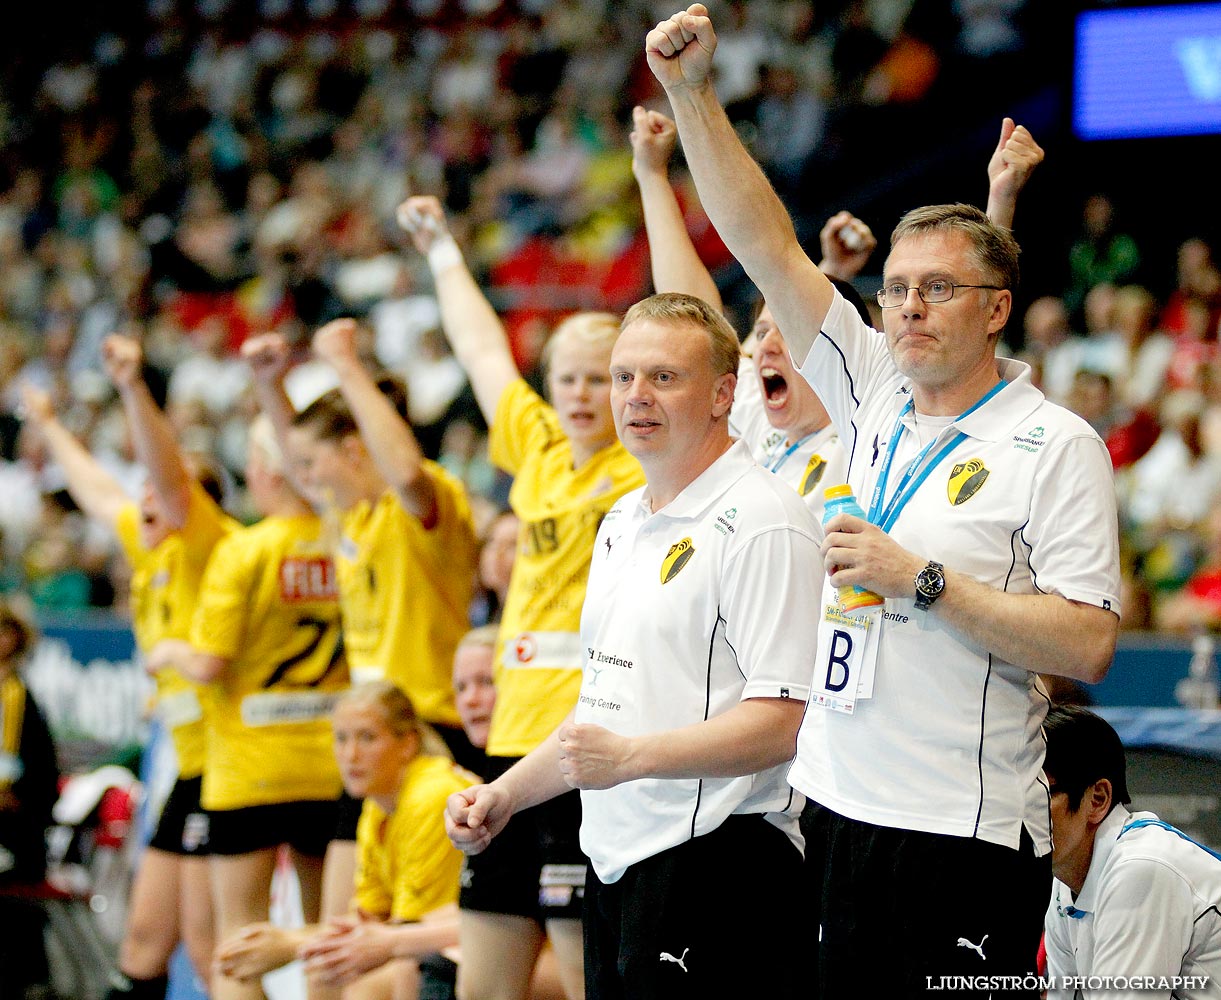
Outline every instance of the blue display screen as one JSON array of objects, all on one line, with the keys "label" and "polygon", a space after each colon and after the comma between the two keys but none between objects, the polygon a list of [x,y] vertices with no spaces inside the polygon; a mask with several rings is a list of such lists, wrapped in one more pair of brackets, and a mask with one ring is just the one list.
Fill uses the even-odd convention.
[{"label": "blue display screen", "polygon": [[1087,140],[1221,133],[1221,2],[1095,11],[1079,14],[1076,24],[1073,118],[1076,135]]}]

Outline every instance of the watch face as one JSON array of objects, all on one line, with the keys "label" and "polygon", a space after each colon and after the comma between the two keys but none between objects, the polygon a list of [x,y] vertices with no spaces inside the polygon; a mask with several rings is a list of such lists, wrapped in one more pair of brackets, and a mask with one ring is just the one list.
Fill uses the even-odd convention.
[{"label": "watch face", "polygon": [[930,567],[926,567],[918,575],[916,581],[916,588],[920,593],[929,598],[934,598],[941,593],[945,585],[945,579],[943,573]]}]

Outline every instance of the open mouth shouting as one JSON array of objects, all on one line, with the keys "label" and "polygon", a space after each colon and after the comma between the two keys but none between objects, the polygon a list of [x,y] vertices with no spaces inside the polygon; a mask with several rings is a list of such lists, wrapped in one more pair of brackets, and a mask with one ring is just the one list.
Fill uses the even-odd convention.
[{"label": "open mouth shouting", "polygon": [[788,401],[789,395],[789,388],[787,378],[776,369],[767,365],[760,367],[759,372],[765,405],[770,409],[775,410],[782,409]]}]

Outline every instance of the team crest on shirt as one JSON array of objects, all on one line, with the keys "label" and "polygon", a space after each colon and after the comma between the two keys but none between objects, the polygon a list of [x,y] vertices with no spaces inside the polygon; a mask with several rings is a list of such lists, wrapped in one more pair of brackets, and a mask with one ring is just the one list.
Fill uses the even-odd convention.
[{"label": "team crest on shirt", "polygon": [[660,580],[663,585],[669,582],[686,566],[695,553],[691,537],[687,537],[671,545],[662,563],[660,573]]},{"label": "team crest on shirt", "polygon": [[824,474],[827,464],[825,460],[818,454],[813,454],[808,462],[801,479],[798,490],[799,494],[804,497],[811,493],[821,480]]},{"label": "team crest on shirt", "polygon": [[947,485],[947,495],[952,505],[957,506],[963,504],[977,493],[989,476],[990,472],[979,458],[973,458],[964,463],[957,464],[952,468]]}]

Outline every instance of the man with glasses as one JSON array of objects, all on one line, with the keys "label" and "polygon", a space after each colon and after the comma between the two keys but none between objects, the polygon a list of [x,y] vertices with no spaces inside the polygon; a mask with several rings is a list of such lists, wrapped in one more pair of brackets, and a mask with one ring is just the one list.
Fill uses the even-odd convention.
[{"label": "man with glasses", "polygon": [[[1011,234],[971,205],[941,205],[910,211],[893,233],[882,287],[883,333],[866,326],[801,249],[784,208],[735,135],[709,79],[717,38],[704,6],[697,4],[658,25],[645,40],[648,63],[667,91],[700,198],[718,231],[766,298],[801,370],[825,404],[849,454],[848,479],[870,516],[832,518],[822,552],[827,569],[814,682],[789,781],[813,800],[803,817],[811,898],[821,920],[818,977],[824,996],[851,996],[882,953],[897,978],[887,995],[914,996],[954,975],[956,996],[1036,996],[1021,978],[1032,970],[1050,887],[1050,825],[1040,726],[1048,701],[1035,672],[1057,673],[1097,682],[1109,667],[1117,635],[1119,575],[1116,511],[1107,450],[1083,420],[1043,399],[1024,364],[995,357],[995,345],[1010,315],[1019,249]],[[884,612],[853,620],[836,608],[835,588],[851,583],[886,597]]]}]

